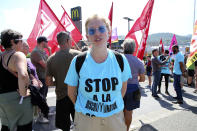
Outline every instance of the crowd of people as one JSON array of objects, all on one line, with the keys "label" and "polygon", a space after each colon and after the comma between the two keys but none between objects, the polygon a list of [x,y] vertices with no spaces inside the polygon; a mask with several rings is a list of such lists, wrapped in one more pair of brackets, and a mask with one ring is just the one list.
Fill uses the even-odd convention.
[{"label": "crowd of people", "polygon": [[[163,76],[164,76],[165,80],[165,93],[166,95],[170,95],[169,91],[168,90],[168,85],[170,81],[174,81],[173,82],[174,89],[176,93],[176,96],[172,97],[177,101],[173,101],[174,104],[183,104],[183,100],[182,93],[184,91],[183,86],[184,85],[195,88],[194,89],[193,93],[197,93],[197,77],[196,79],[197,73],[197,62],[194,62],[190,67],[186,69],[186,65],[188,56],[190,54],[187,54],[183,55],[179,50],[179,46],[175,44],[172,48],[172,50],[173,54],[169,55],[170,54],[168,50],[166,50],[162,53],[157,49],[153,49],[152,52],[152,60],[151,58],[150,60],[151,56],[147,56],[147,59],[145,63],[146,67],[146,71],[149,81],[149,85],[146,87],[150,87],[151,83],[151,76],[153,76],[153,83],[151,88],[152,92],[152,96],[157,99],[160,96],[157,94],[161,94],[161,84]],[[172,78],[174,79],[169,79]]]},{"label": "crowd of people", "polygon": [[[72,39],[70,33],[66,31],[59,32],[56,37],[60,50],[51,55],[51,50],[47,43],[49,42],[45,36],[39,36],[37,39],[37,44],[30,56],[30,60],[25,57],[29,52],[29,44],[22,39],[22,34],[10,29],[5,30],[1,32],[1,44],[6,50],[0,54],[0,117],[2,125],[1,131],[32,131],[33,115],[36,111],[38,114],[36,121],[44,123],[50,122],[41,107],[33,108],[35,106],[32,102],[32,95],[34,92],[28,86],[33,85],[46,102],[47,95],[49,86],[55,86],[56,100],[56,114],[55,123],[56,127],[64,131],[70,131],[71,121],[74,121],[74,131],[92,131],[93,128],[96,131],[128,131],[132,121],[132,116],[133,110],[140,108],[140,100],[141,96],[139,82],[145,82],[145,71],[148,77],[148,87],[150,87],[154,98],[158,99],[161,92],[161,82],[164,75],[165,81],[165,93],[169,96],[168,86],[169,78],[173,73],[174,81],[174,88],[177,96],[172,98],[176,99],[175,104],[183,104],[183,99],[182,95],[181,82],[182,76],[186,77],[186,71],[183,54],[179,52],[179,48],[176,44],[172,49],[174,55],[170,57],[168,49],[160,56],[158,49],[154,49],[151,56],[147,57],[146,65],[133,54],[135,50],[135,41],[131,39],[125,39],[122,45],[123,49],[122,53],[117,52],[107,48],[107,42],[111,33],[111,29],[109,21],[102,17],[95,15],[87,19],[85,26],[86,35],[88,43],[91,43],[91,48],[86,47],[79,51],[71,48]],[[188,85],[192,85],[192,78],[197,75],[197,65],[195,62],[193,70],[195,71],[188,70]],[[153,75],[153,84],[151,79]],[[172,65],[172,58],[174,62]]]}]

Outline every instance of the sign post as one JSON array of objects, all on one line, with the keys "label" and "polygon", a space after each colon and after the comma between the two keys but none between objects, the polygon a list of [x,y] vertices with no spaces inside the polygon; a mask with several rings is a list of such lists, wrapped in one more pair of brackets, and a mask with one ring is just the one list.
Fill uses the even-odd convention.
[{"label": "sign post", "polygon": [[77,7],[71,8],[71,18],[74,23],[82,35],[82,18],[81,7],[79,6]]},{"label": "sign post", "polygon": [[[78,7],[71,8],[71,18],[74,23],[82,35],[82,18],[81,7],[80,6],[76,6]],[[78,42],[80,48],[81,46],[82,48],[82,43],[80,42]]]}]

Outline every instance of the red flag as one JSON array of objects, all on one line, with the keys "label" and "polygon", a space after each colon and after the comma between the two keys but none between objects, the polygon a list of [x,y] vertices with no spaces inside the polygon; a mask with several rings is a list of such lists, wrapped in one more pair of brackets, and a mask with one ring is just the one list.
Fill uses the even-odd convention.
[{"label": "red flag", "polygon": [[141,45],[138,51],[137,56],[138,58],[143,59],[143,57],[146,45],[146,41],[148,37],[149,28],[152,12],[154,1],[155,0],[149,0],[144,9],[143,10],[142,14],[141,15],[136,21],[131,29],[127,35],[126,38],[130,36],[135,32],[141,30],[143,30],[143,34],[141,42]]},{"label": "red flag", "polygon": [[[113,1],[112,4],[109,14],[108,18],[110,21],[111,30],[112,30],[112,26],[113,12]],[[111,34],[108,41],[110,45],[111,48]]]},{"label": "red flag", "polygon": [[63,25],[60,22],[54,13],[46,2],[45,0],[41,0],[40,3],[38,12],[35,24],[34,25],[33,29],[27,40],[27,41],[29,44],[30,48],[30,52],[35,48],[37,41],[36,42],[37,37],[42,36],[40,35],[47,37],[48,41],[49,40],[48,44],[51,48],[52,49],[52,53],[58,49],[57,42],[57,40],[53,37],[56,36],[57,32],[56,28],[59,26],[59,30],[63,31],[64,30],[65,30]]},{"label": "red flag", "polygon": [[82,39],[82,36],[78,29],[72,21],[71,19],[63,7],[62,5],[62,7],[64,11],[64,12],[62,16],[61,20],[60,20],[65,29],[70,32],[73,42],[72,40],[72,46],[73,46],[77,43]]},{"label": "red flag", "polygon": [[4,52],[5,50],[3,46],[1,44],[0,47],[1,52]]},{"label": "red flag", "polygon": [[162,41],[162,37],[160,40],[160,45],[162,53],[164,53],[164,46]]}]

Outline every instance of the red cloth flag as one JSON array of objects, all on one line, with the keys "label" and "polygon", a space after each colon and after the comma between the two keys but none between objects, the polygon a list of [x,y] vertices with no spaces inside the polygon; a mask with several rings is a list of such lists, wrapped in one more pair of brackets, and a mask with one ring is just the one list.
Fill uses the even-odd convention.
[{"label": "red cloth flag", "polygon": [[140,49],[139,47],[139,49],[137,55],[138,58],[143,59],[143,57],[146,45],[146,41],[148,37],[149,28],[151,19],[152,12],[154,1],[155,0],[149,0],[144,9],[143,10],[142,14],[141,15],[136,21],[131,29],[127,35],[126,38],[130,36],[135,32],[141,30],[144,30],[142,31],[143,33]]},{"label": "red cloth flag", "polygon": [[162,53],[164,53],[164,46],[162,41],[162,37],[160,40],[160,45]]},{"label": "red cloth flag", "polygon": [[62,5],[62,7],[64,11],[64,12],[60,21],[66,30],[70,32],[72,39],[72,46],[76,46],[74,45],[79,42],[82,38],[82,36],[80,32],[73,22],[72,21],[71,19],[63,7]]},{"label": "red cloth flag", "polygon": [[30,52],[34,49],[37,43],[37,40],[36,42],[37,37],[42,36],[40,35],[47,37],[48,41],[48,44],[51,48],[52,53],[56,51],[58,48],[57,40],[55,39],[54,39],[57,33],[58,33],[56,28],[59,26],[59,30],[58,31],[62,30],[61,31],[65,30],[63,25],[60,22],[54,13],[46,2],[45,0],[41,0],[40,3],[38,12],[35,24],[34,25],[33,29],[27,40],[28,43],[30,48]]},{"label": "red cloth flag", "polygon": [[[112,4],[109,14],[108,18],[110,21],[111,30],[112,30],[112,26],[113,12],[113,1]],[[111,34],[109,37],[108,43],[109,42],[111,48]]]}]

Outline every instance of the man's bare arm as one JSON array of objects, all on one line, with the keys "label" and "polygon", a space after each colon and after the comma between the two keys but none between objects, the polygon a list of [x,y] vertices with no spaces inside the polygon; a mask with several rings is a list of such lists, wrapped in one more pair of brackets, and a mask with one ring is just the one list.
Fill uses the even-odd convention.
[{"label": "man's bare arm", "polygon": [[144,82],[145,80],[145,75],[143,74],[139,74],[139,82]]},{"label": "man's bare arm", "polygon": [[46,85],[49,86],[55,86],[54,82],[53,81],[53,77],[51,76],[46,76],[45,81],[46,81]]}]

